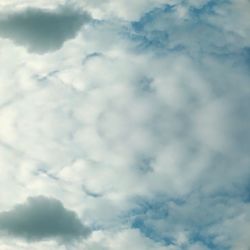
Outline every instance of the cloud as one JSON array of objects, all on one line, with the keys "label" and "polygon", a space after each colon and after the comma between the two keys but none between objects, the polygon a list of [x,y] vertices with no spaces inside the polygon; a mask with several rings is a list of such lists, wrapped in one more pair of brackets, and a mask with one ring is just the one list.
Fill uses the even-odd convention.
[{"label": "cloud", "polygon": [[[1,209],[5,210],[22,200],[24,196],[51,195],[83,217],[86,225],[94,225],[96,231],[72,249],[171,249],[235,249],[247,249],[249,225],[249,152],[250,139],[248,131],[250,95],[249,88],[249,25],[248,4],[246,0],[232,1],[207,1],[203,0],[173,1],[126,1],[122,0],[112,1],[74,1],[73,6],[81,6],[96,18],[102,17],[106,20],[95,20],[76,32],[78,36],[65,42],[60,50],[46,50],[44,54],[31,53],[23,47],[17,46],[9,39],[0,39],[0,64],[5,66],[0,69],[0,118],[0,163],[2,167],[0,196]],[[66,12],[57,6],[59,1],[39,0],[35,2],[8,0],[14,11],[3,15],[2,22],[22,16],[33,16],[27,13],[65,16]],[[28,238],[27,233],[23,237],[12,232],[11,236],[0,240],[0,249],[56,249],[57,242],[52,240],[63,236],[46,237],[45,241],[35,241],[38,237],[24,243],[21,238]],[[32,51],[31,43],[26,39],[24,45]],[[77,15],[85,12],[70,11]]]},{"label": "cloud", "polygon": [[49,10],[34,8],[28,8],[21,11],[10,13],[5,13],[1,16],[0,23],[0,35],[1,37],[10,39],[20,45],[25,46],[32,52],[43,53],[56,50],[61,48],[64,42],[76,36],[77,33],[83,24],[90,21],[90,16],[86,13],[78,11],[68,7],[63,6],[53,10]]},{"label": "cloud", "polygon": [[120,0],[116,1],[108,0],[104,1],[100,0],[87,0],[83,2],[76,0],[72,0],[75,4],[79,4],[77,5],[82,7],[88,9],[92,15],[96,18],[101,19],[106,19],[106,20],[110,19],[117,18],[130,21],[132,20],[136,20],[144,13],[156,7],[161,6],[168,3],[170,1],[168,0],[146,0],[148,1],[142,0],[133,1],[131,0]]},{"label": "cloud", "polygon": [[111,250],[117,250],[115,249],[124,250],[128,249],[157,250],[180,250],[173,245],[169,246],[164,246],[164,244],[157,242],[155,242],[141,234],[137,229],[125,229],[127,228],[119,230],[118,232],[112,230],[107,232],[97,231],[93,233],[92,237],[88,239],[88,241],[86,245],[86,249],[102,250],[106,249]]},{"label": "cloud", "polygon": [[13,209],[6,212],[0,212],[0,231],[12,237],[20,237],[32,241],[38,241],[50,238],[62,240],[64,242],[86,237],[90,234],[90,229],[83,225],[77,216],[74,212],[66,209],[60,201],[42,196],[35,197],[31,197],[23,204],[16,205]]}]

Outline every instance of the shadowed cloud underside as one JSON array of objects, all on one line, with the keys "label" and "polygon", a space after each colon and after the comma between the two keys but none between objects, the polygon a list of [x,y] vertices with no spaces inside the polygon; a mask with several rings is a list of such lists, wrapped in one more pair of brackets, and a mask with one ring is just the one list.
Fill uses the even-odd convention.
[{"label": "shadowed cloud underside", "polygon": [[0,231],[6,233],[10,236],[14,236],[23,238],[28,240],[35,241],[50,238],[61,239],[59,240],[65,241],[74,240],[83,237],[87,237],[91,231],[83,225],[77,216],[74,212],[66,209],[61,202],[55,199],[49,198],[42,196],[38,196],[36,197],[31,197],[23,204],[16,205],[12,210],[5,212],[0,212]]},{"label": "shadowed cloud underside", "polygon": [[90,22],[90,17],[88,14],[65,7],[61,7],[54,11],[31,8],[29,8],[20,12],[12,13],[4,15],[0,18],[0,37],[11,39],[17,44],[27,47],[30,52],[39,53],[44,53],[60,49],[63,46],[64,42],[75,37],[77,33],[84,23]]}]

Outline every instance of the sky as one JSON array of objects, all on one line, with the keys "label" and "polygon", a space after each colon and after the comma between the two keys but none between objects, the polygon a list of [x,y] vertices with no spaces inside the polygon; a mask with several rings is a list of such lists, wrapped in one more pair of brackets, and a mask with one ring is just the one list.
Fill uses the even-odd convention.
[{"label": "sky", "polygon": [[250,0],[22,0],[1,0],[0,5],[0,230],[0,250],[129,250],[250,250],[250,130]]}]

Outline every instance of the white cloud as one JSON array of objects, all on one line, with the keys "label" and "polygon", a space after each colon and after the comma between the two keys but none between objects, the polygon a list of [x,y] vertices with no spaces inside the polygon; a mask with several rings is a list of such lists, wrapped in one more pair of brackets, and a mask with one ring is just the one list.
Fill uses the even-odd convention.
[{"label": "white cloud", "polygon": [[[93,1],[89,0],[82,2],[81,4],[83,8],[88,10],[92,13],[94,17],[99,19],[121,18],[127,20],[134,20],[138,19],[145,13],[156,7],[162,6],[162,5],[170,3],[172,1],[166,0],[147,0],[149,1],[142,0],[134,1],[130,0],[128,1],[122,0],[116,1],[104,0],[106,1],[97,0]],[[72,1],[78,4],[80,3],[77,1]]]},{"label": "white cloud", "polygon": [[135,250],[139,248],[143,250],[177,250],[178,248],[171,246],[166,247],[159,243],[155,243],[155,242],[149,239],[144,237],[138,230],[132,229],[123,229],[125,230],[121,230],[119,233],[109,232],[105,233],[99,232],[94,233],[92,237],[87,244],[87,249],[93,249],[97,250],[108,249],[112,250],[115,249],[130,249]]},{"label": "white cloud", "polygon": [[[170,2],[176,6],[169,12],[156,11],[154,17],[145,21],[145,29],[137,33],[127,20],[138,20],[147,12],[167,1],[139,1],[130,3],[122,1],[88,1],[75,3],[88,11],[96,18],[105,18],[104,22],[95,20],[87,24],[76,37],[65,42],[60,49],[43,55],[31,54],[25,48],[1,38],[0,63],[5,66],[0,69],[0,163],[2,167],[0,197],[1,210],[8,210],[29,196],[45,195],[58,199],[78,213],[81,219],[96,230],[91,238],[72,247],[91,249],[132,249],[179,250],[185,245],[186,249],[201,250],[209,249],[206,243],[193,238],[197,230],[215,236],[215,244],[222,246],[229,237],[228,247],[245,249],[249,243],[246,234],[249,223],[249,217],[241,199],[235,199],[245,187],[249,175],[247,150],[249,145],[248,122],[249,76],[239,58],[241,49],[249,46],[246,9],[248,5],[247,1],[234,2],[215,6],[215,16],[204,14],[199,25],[192,13],[192,8],[201,8],[207,1]],[[16,240],[9,241],[3,238],[0,247],[4,249],[53,249],[61,247],[52,242],[27,243]],[[61,0],[50,4],[46,1],[27,2],[1,1],[4,12],[15,6],[15,10],[22,11],[27,7],[43,7],[56,9]],[[131,221],[134,216],[142,217],[160,237],[170,237],[171,243],[149,238],[143,230],[131,228]],[[168,215],[162,219],[157,218],[154,204],[143,216],[136,214],[137,209],[142,209],[138,199],[151,202],[162,198],[162,208]],[[232,13],[234,6],[236,22],[230,21],[227,14]],[[163,47],[154,46],[154,39],[161,39]],[[137,47],[148,40],[152,41],[152,45]],[[167,36],[155,35],[165,31]],[[243,229],[236,226],[239,222],[243,225]],[[180,43],[184,49],[177,48]],[[242,29],[236,30],[237,25]]]}]

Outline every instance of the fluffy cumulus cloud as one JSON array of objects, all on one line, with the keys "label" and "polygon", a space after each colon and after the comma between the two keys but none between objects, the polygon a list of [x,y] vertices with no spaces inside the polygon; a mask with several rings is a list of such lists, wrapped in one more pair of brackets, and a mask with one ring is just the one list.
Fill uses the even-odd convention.
[{"label": "fluffy cumulus cloud", "polygon": [[5,250],[24,249],[62,249],[111,250],[115,249],[170,250],[249,250],[250,214],[249,128],[250,116],[249,110],[250,90],[249,80],[250,50],[249,1],[179,0],[98,1],[57,0],[52,2],[47,0],[28,1],[7,0],[0,3],[0,114],[0,163],[1,169],[0,184],[0,248]]},{"label": "fluffy cumulus cloud", "polygon": [[49,238],[58,238],[66,242],[79,237],[86,237],[90,232],[88,228],[83,225],[74,212],[71,211],[64,208],[62,204],[57,200],[41,196],[36,197],[30,197],[26,203],[15,206],[12,210],[0,213],[0,230],[4,233],[6,233],[10,236],[15,236],[24,238],[35,241],[44,239]]},{"label": "fluffy cumulus cloud", "polygon": [[70,9],[66,7],[62,7],[56,11],[29,8],[22,11],[11,13],[1,16],[0,25],[0,36],[11,39],[18,44],[25,45],[29,48],[30,51],[41,53],[58,49],[62,46],[65,41],[75,36],[77,32],[81,27],[85,23],[89,20],[89,16],[87,14],[75,11]]}]

